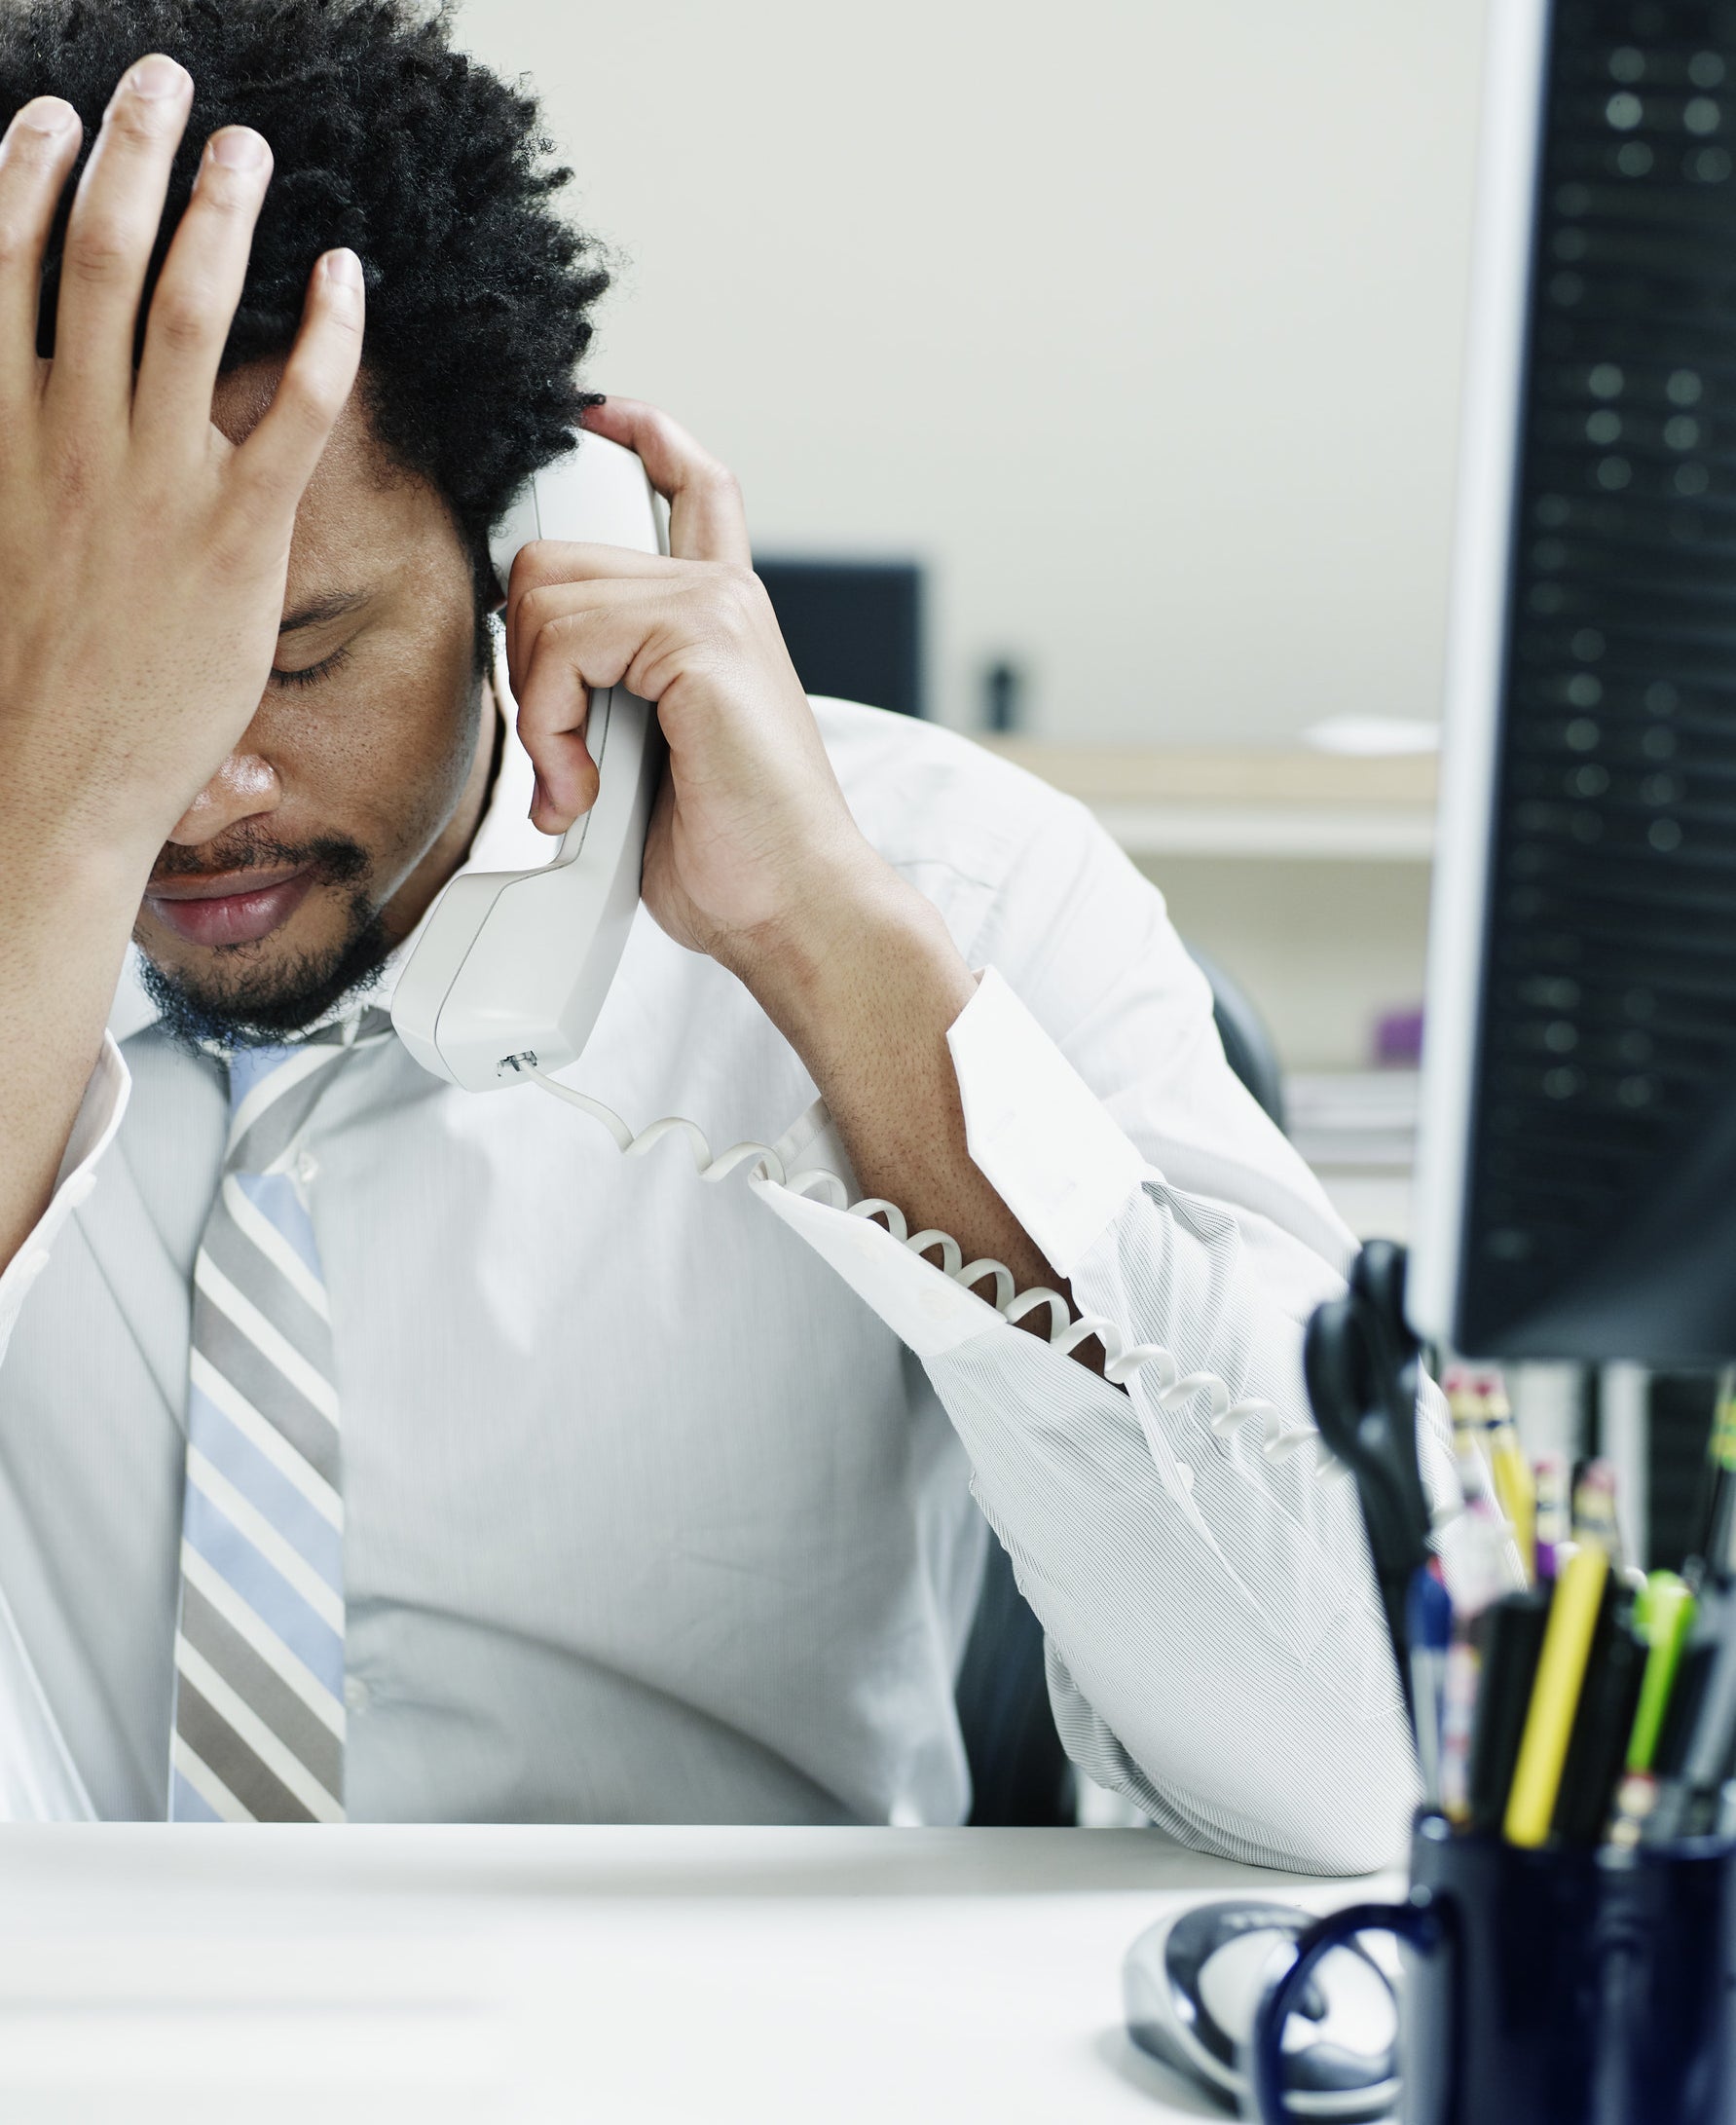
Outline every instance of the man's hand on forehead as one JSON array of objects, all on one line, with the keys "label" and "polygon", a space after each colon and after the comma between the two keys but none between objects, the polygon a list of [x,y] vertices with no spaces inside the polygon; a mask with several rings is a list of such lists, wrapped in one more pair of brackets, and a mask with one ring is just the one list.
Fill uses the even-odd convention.
[{"label": "man's hand on forehead", "polygon": [[83,116],[57,97],[40,97],[16,115],[0,142],[0,778],[10,790],[9,825],[36,827],[46,845],[109,849],[145,876],[172,827],[246,731],[274,662],[295,510],[357,374],[365,307],[359,264],[349,251],[328,252],[314,266],[301,329],[268,410],[238,448],[211,425],[212,396],[272,168],[270,145],[249,128],[229,127],[212,135],[149,305],[136,370],[134,356],[149,263],[192,97],[191,78],[172,58],[144,56],[117,87],[77,187],[65,235],[52,363],[36,355],[39,298],[50,232],[83,141]]}]

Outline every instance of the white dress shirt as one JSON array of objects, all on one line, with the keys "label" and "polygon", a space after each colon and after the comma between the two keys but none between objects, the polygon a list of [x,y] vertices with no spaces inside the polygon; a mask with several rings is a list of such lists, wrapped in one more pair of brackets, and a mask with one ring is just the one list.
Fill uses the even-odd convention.
[{"label": "white dress shirt", "polygon": [[[1124,1346],[1158,1346],[1124,1393],[1044,1345],[867,1222],[742,1174],[703,1186],[679,1140],[626,1162],[601,1128],[528,1086],[477,1098],[433,1079],[391,1040],[347,1060],[316,1110],[300,1166],[330,1294],[345,1434],[349,1811],[353,1818],[957,1822],[970,1804],[952,1692],[984,1559],[983,1507],[1049,1635],[1051,1690],[1066,1746],[1093,1780],[1129,1795],[1174,1837],[1238,1856],[1338,1872],[1384,1863],[1400,1845],[1415,1776],[1350,1483],[1322,1469],[1300,1374],[1301,1323],[1340,1283],[1351,1241],[1307,1168],[1227,1068],[1206,989],[1150,886],[1076,804],[956,735],[874,711],[820,700],[820,725],[851,808],[872,845],[941,910],[970,965],[990,970],[949,1037],[976,1158],[1037,1244]],[[0,1282],[0,1809],[159,1819],[166,1811],[192,1264],[218,1176],[227,1114],[223,1067],[171,1045],[129,972],[49,1210]],[[671,943],[643,909],[589,1048],[565,1077],[641,1126],[669,1113],[697,1120],[715,1145],[778,1138],[815,1099],[802,1063],[730,974]],[[511,735],[470,866],[517,869],[549,852],[528,821],[530,764]],[[845,1168],[822,1109],[794,1164]]]}]

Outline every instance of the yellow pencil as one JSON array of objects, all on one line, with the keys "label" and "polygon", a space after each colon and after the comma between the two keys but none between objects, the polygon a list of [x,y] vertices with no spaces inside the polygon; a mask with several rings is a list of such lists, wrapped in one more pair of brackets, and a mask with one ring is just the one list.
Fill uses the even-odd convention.
[{"label": "yellow pencil", "polygon": [[1609,1569],[1607,1553],[1597,1542],[1582,1543],[1557,1582],[1504,1817],[1503,1830],[1507,1843],[1523,1847],[1540,1847],[1548,1837],[1567,1753]]},{"label": "yellow pencil", "polygon": [[1537,1487],[1532,1469],[1521,1448],[1503,1377],[1497,1370],[1483,1374],[1481,1384],[1486,1434],[1496,1499],[1512,1529],[1528,1584],[1536,1584]]},{"label": "yellow pencil", "polygon": [[1491,1451],[1492,1470],[1498,1504],[1512,1528],[1529,1584],[1536,1584],[1536,1484],[1510,1424],[1495,1431]]}]

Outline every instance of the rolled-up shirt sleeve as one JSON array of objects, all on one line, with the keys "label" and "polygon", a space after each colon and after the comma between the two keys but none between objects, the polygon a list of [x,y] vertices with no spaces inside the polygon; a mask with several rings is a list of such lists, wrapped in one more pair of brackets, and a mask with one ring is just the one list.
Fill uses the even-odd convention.
[{"label": "rolled-up shirt sleeve", "polygon": [[[1353,1485],[1320,1444],[1302,1379],[1302,1329],[1314,1304],[1338,1291],[1354,1243],[1302,1161],[1230,1073],[1212,1025],[1210,992],[1170,927],[1160,897],[1088,823],[1062,817],[982,925],[994,964],[949,1036],[973,1157],[1099,1331],[1119,1385],[1005,1319],[875,1224],[760,1183],[767,1204],[810,1239],[920,1357],[971,1456],[974,1487],[1047,1634],[1051,1696],[1067,1750],[1093,1780],[1127,1795],[1178,1840],[1258,1862],[1341,1873],[1385,1865],[1401,1847],[1418,1788],[1392,1656],[1381,1617]],[[1424,1400],[1425,1456],[1438,1502],[1453,1490],[1440,1398]]]}]

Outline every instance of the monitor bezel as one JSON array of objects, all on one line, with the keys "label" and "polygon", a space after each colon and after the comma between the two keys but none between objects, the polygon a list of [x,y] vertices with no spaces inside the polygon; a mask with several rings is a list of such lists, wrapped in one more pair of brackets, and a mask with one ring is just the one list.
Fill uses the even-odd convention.
[{"label": "monitor bezel", "polygon": [[1419,1129],[1406,1307],[1415,1329],[1429,1340],[1459,1350],[1467,1206],[1484,1004],[1502,704],[1511,615],[1516,503],[1534,259],[1552,0],[1502,0],[1488,11],[1487,49],[1444,690],[1442,748],[1430,913]]}]

